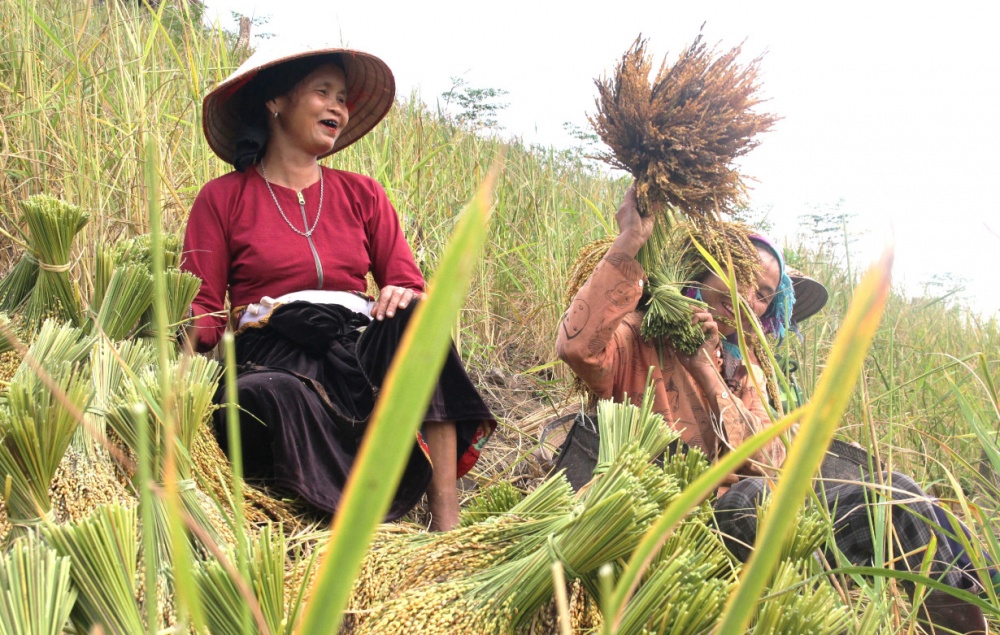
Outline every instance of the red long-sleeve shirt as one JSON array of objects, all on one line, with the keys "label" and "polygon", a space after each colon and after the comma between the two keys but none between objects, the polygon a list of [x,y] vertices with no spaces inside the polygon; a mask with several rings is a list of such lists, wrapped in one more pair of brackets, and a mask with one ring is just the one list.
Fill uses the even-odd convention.
[{"label": "red long-sleeve shirt", "polygon": [[[283,219],[262,177],[253,168],[243,173],[233,172],[208,182],[202,189],[193,204],[185,233],[183,269],[196,275],[204,281],[193,305],[199,350],[211,350],[221,338],[228,318],[221,315],[227,290],[233,307],[259,302],[263,296],[277,297],[292,292],[320,288],[314,256],[305,237],[294,232]],[[378,286],[392,285],[423,291],[425,282],[402,232],[398,217],[380,184],[368,177],[343,171],[323,168],[323,207],[312,238],[322,264],[324,278],[322,290],[366,291],[365,274],[371,271]],[[272,184],[272,189],[287,219],[300,230],[305,230],[296,190]],[[315,221],[320,194],[319,182],[302,191],[309,226]]]}]

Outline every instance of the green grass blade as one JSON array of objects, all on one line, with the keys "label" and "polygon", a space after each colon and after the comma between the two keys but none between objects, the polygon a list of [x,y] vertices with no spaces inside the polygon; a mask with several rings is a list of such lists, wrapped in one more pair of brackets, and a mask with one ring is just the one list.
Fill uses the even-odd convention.
[{"label": "green grass blade", "polygon": [[828,360],[827,369],[819,381],[810,407],[805,414],[799,433],[791,446],[773,495],[772,512],[762,519],[755,549],[743,572],[740,583],[731,597],[718,629],[720,633],[744,633],[753,616],[757,602],[775,570],[785,531],[795,520],[796,513],[811,486],[811,481],[839,424],[861,372],[867,353],[883,314],[889,293],[892,252],[887,250],[858,286],[842,327],[835,341]]},{"label": "green grass blade", "polygon": [[464,211],[429,289],[428,297],[418,306],[390,369],[370,426],[366,433],[333,526],[328,553],[321,563],[311,595],[315,599],[306,606],[297,633],[337,633],[357,574],[374,530],[388,509],[435,382],[451,341],[451,329],[467,295],[486,237],[493,189],[499,172],[498,164],[492,170]]}]

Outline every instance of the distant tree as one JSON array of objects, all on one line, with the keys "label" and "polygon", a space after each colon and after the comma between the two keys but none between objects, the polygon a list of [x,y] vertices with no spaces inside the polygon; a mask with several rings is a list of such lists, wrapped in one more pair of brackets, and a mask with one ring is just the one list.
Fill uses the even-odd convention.
[{"label": "distant tree", "polygon": [[446,110],[453,104],[460,110],[454,119],[459,123],[472,126],[477,129],[500,129],[496,116],[509,105],[505,102],[495,101],[509,93],[505,90],[496,88],[476,88],[469,86],[466,80],[460,77],[451,77],[452,87],[442,95]]},{"label": "distant tree", "polygon": [[798,233],[800,238],[806,243],[818,249],[832,253],[837,253],[849,250],[862,235],[852,228],[852,221],[857,217],[856,213],[845,211],[846,200],[840,198],[834,205],[832,209],[824,209],[816,206],[812,213],[803,214],[798,216],[799,228]]},{"label": "distant tree", "polygon": [[966,290],[968,280],[963,276],[950,272],[934,273],[930,278],[923,283],[923,295],[928,298],[936,298],[944,301],[950,306],[968,304]]}]

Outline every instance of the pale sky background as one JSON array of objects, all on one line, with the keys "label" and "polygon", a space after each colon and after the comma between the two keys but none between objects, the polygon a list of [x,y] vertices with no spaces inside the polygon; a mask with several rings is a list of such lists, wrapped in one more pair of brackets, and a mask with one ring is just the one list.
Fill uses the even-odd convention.
[{"label": "pale sky background", "polygon": [[347,45],[374,53],[386,61],[395,73],[399,95],[415,91],[432,106],[459,75],[472,87],[505,89],[508,106],[499,117],[503,135],[519,137],[528,143],[566,147],[575,143],[564,130],[565,121],[590,131],[585,115],[594,112],[594,78],[609,71],[639,33],[649,39],[648,49],[658,61],[666,54],[672,62],[704,25],[705,40],[725,50],[744,41],[744,64],[763,52],[761,75],[766,110],[784,117],[744,161],[744,172],[757,179],[750,196],[754,208],[767,209],[778,241],[795,235],[797,216],[817,210],[839,209],[856,215],[850,230],[868,233],[855,255],[857,267],[874,261],[885,242],[896,242],[894,282],[900,290],[919,291],[932,274],[949,274],[967,281],[965,297],[986,316],[1000,312],[1000,200],[993,189],[1000,179],[1000,4],[988,1],[954,0],[948,2],[839,0],[835,2],[693,1],[508,0],[500,3],[469,0],[339,2],[335,0],[208,0],[208,10],[225,28],[234,28],[231,11],[268,18],[255,32]]}]

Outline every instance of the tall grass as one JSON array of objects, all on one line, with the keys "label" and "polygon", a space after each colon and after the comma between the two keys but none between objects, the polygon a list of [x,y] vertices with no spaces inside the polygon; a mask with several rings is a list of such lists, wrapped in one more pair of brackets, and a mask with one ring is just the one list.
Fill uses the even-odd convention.
[{"label": "tall grass", "polygon": [[[156,15],[134,3],[73,0],[0,0],[0,276],[6,273],[21,254],[18,203],[34,193],[61,197],[92,215],[72,253],[82,297],[90,298],[96,246],[152,230],[149,209],[162,209],[162,230],[180,232],[194,196],[203,183],[230,170],[208,150],[200,129],[200,98],[245,58],[227,34],[201,26],[195,7],[164,1]],[[483,254],[452,336],[473,371],[497,366],[516,373],[554,361],[553,342],[568,272],[581,246],[613,230],[613,213],[626,185],[564,153],[481,136],[439,115],[414,97],[401,96],[388,118],[361,142],[327,160],[328,166],[369,174],[381,182],[400,214],[405,233],[426,276],[434,274],[463,204],[471,198],[499,153],[505,153],[505,168],[495,185],[495,204]],[[1000,502],[1000,485],[990,480],[1000,469],[1000,376],[1000,328],[996,317],[976,317],[945,301],[928,298],[911,300],[892,294],[864,367],[859,390],[851,395],[838,432],[873,448],[890,467],[913,473],[972,527],[971,550],[1000,562],[1000,545],[994,534]],[[799,360],[798,379],[809,395],[817,385],[853,291],[856,279],[824,249],[801,243],[789,249],[789,261],[827,285],[832,297],[827,309],[804,325],[801,338],[790,337],[779,350]],[[859,579],[866,595],[884,607],[883,586]],[[146,143],[157,148],[156,172],[147,183]],[[550,389],[559,400],[567,380]],[[181,580],[182,590],[193,594],[193,582]],[[149,605],[146,629],[156,630]],[[554,365],[556,380],[567,374]]]}]

